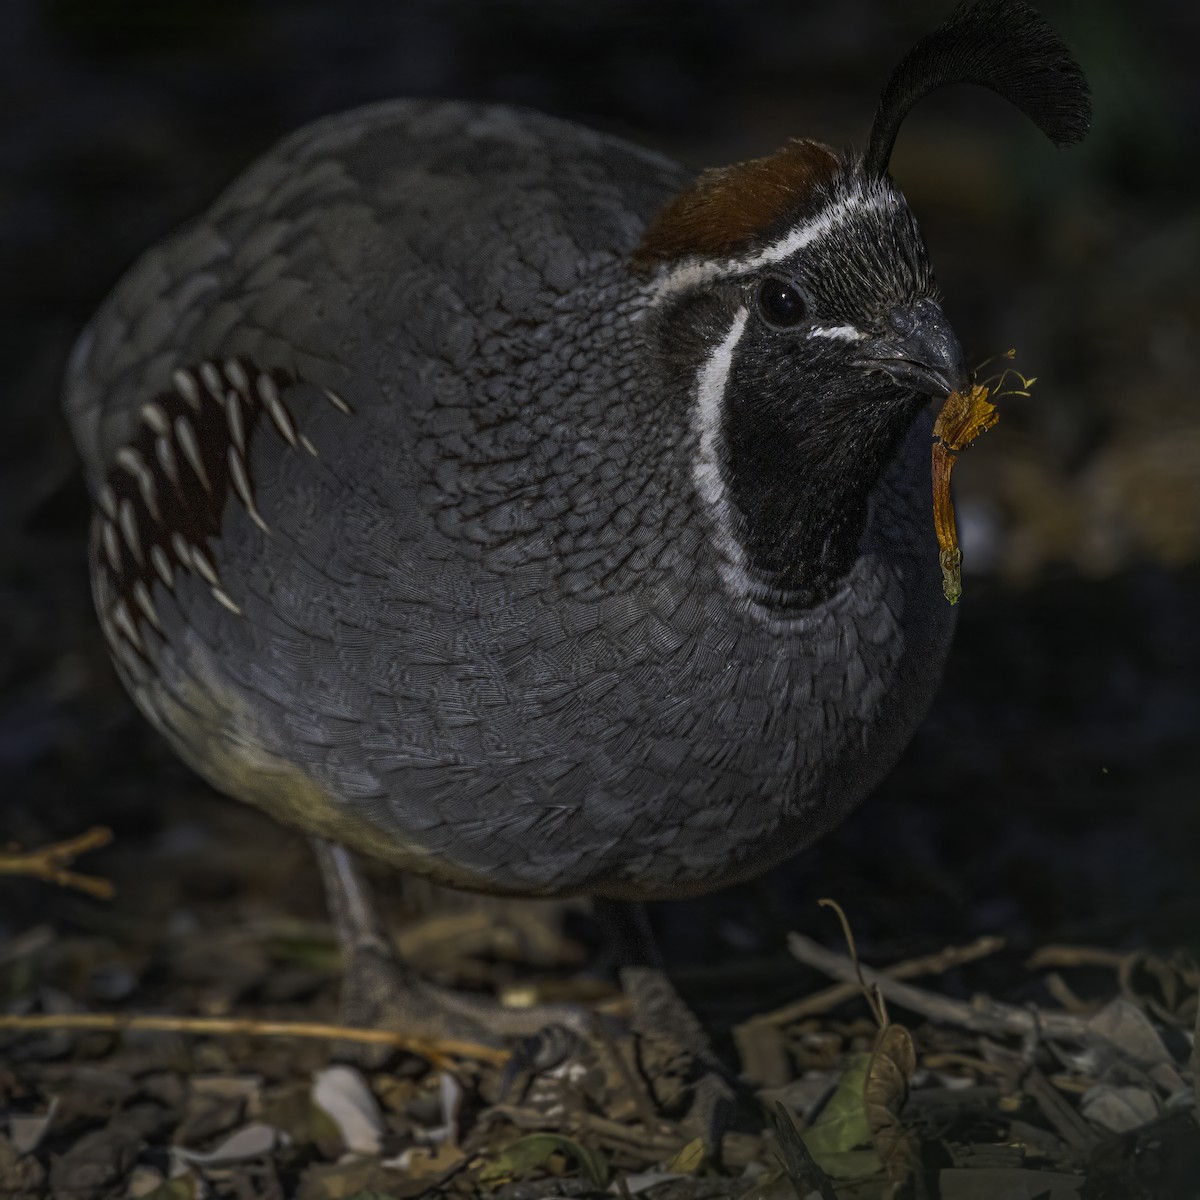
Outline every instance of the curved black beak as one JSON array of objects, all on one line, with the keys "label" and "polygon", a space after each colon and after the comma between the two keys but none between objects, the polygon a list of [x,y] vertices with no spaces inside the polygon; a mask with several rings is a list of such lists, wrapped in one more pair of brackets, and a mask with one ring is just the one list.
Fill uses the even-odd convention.
[{"label": "curved black beak", "polygon": [[859,344],[853,364],[865,369],[884,372],[905,386],[923,394],[938,397],[967,390],[970,383],[961,348],[956,335],[938,304],[931,299],[922,299],[913,304],[892,310],[888,318],[889,332],[881,337],[870,339]]}]

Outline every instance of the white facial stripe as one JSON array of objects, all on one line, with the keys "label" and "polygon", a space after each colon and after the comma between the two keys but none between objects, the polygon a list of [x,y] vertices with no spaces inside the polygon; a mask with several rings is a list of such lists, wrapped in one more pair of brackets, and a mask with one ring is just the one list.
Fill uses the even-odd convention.
[{"label": "white facial stripe", "polygon": [[808,331],[807,337],[819,337],[850,342],[861,340],[867,336],[864,332],[850,325],[839,325],[830,327],[823,327],[817,326]]},{"label": "white facial stripe", "polygon": [[700,496],[714,519],[716,546],[731,571],[744,579],[745,556],[734,534],[730,504],[720,462],[720,441],[724,401],[734,353],[747,325],[749,311],[741,306],[723,340],[715,347],[700,369],[697,382],[697,401],[693,419],[699,438],[697,457],[693,465],[693,478]]},{"label": "white facial stripe", "polygon": [[809,221],[792,229],[778,241],[749,260],[749,270],[788,258],[847,219],[850,215],[872,211],[882,211],[896,204],[896,195],[887,189],[874,189],[868,192],[857,190],[836,199]]},{"label": "white facial stripe", "polygon": [[694,261],[685,263],[663,277],[654,287],[651,303],[656,305],[676,294],[713,278],[723,275],[748,273],[788,258],[829,232],[852,215],[873,211],[883,211],[899,204],[897,194],[886,188],[876,188],[869,191],[859,189],[836,198],[809,220],[793,228],[779,240],[758,253],[747,258],[733,258],[722,261]]}]

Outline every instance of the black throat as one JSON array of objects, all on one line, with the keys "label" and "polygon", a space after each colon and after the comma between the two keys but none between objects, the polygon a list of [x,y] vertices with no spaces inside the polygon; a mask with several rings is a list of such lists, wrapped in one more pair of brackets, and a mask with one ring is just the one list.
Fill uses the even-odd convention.
[{"label": "black throat", "polygon": [[[795,380],[777,358],[735,355],[724,399],[722,469],[729,497],[739,518],[737,533],[753,576],[784,605],[792,609],[819,603],[835,591],[856,561],[867,517],[870,495],[920,407],[920,399],[884,392],[876,396],[866,376],[847,379],[845,369],[806,373],[804,394],[797,396]],[[861,396],[845,390],[861,384]]]}]

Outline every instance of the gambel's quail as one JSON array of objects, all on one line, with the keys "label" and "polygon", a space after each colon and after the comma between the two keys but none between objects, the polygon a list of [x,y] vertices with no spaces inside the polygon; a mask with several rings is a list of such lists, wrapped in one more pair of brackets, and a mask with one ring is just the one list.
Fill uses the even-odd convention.
[{"label": "gambel's quail", "polygon": [[205,780],[318,839],[353,993],[420,1032],[437,1020],[427,992],[393,960],[346,848],[458,888],[521,896],[686,897],[759,874],[824,834],[888,772],[931,702],[953,631],[931,525],[929,401],[969,383],[913,214],[886,170],[899,123],[922,96],[948,82],[980,83],[1008,98],[1060,146],[1079,139],[1090,121],[1086,82],[1060,38],[1021,0],[962,5],[903,59],[886,86],[865,153],[794,139],[773,155],[696,175],[652,151],[538,113],[478,104],[397,100],[322,119],[294,133],[250,167],[200,218],[143,254],[84,331],[70,361],[64,400],[95,502],[91,555],[95,602],[121,678],[141,711]]}]

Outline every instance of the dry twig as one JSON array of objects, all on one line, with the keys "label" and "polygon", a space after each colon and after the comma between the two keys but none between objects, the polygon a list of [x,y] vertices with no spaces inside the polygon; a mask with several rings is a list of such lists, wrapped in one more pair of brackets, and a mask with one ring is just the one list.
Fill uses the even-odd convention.
[{"label": "dry twig", "polygon": [[107,880],[77,873],[67,869],[78,856],[109,844],[113,838],[112,831],[104,827],[96,827],[76,837],[34,850],[0,853],[0,874],[22,875],[31,876],[60,886],[74,888],[99,899],[111,899],[115,892],[113,885]]},{"label": "dry twig", "polygon": [[1196,1016],[1192,1047],[1189,1064],[1192,1075],[1192,1085],[1194,1093],[1194,1104],[1196,1119],[1200,1123],[1200,997],[1197,997]]},{"label": "dry twig", "polygon": [[1092,1015],[1099,1006],[1093,1003],[1083,1000],[1075,994],[1061,974],[1056,971],[1051,971],[1046,974],[1043,981],[1046,988],[1052,997],[1064,1010],[1086,1016]]},{"label": "dry twig", "polygon": [[1039,970],[1047,968],[1094,967],[1119,969],[1127,954],[1100,947],[1065,944],[1052,944],[1039,947],[1026,961],[1026,969]]},{"label": "dry twig", "polygon": [[779,1150],[780,1159],[798,1196],[804,1197],[816,1192],[822,1200],[837,1200],[832,1183],[813,1157],[784,1105],[777,1102],[771,1115]]},{"label": "dry twig", "polygon": [[503,1066],[509,1059],[509,1052],[480,1044],[449,1039],[434,1040],[374,1029],[359,1029],[324,1023],[275,1021],[249,1018],[210,1018],[98,1013],[75,1013],[71,1014],[0,1015],[0,1032],[69,1031],[94,1032],[170,1032],[214,1036],[239,1035],[349,1041],[390,1046],[425,1058],[437,1066],[445,1066],[454,1058],[470,1059]]},{"label": "dry twig", "polygon": [[[905,980],[926,975],[940,975],[953,968],[992,955],[1005,947],[1005,938],[990,936],[983,936],[962,947],[947,947],[940,951],[900,962],[879,970],[880,974],[890,979]],[[788,1025],[805,1018],[822,1014],[842,1003],[861,995],[861,990],[856,982],[839,983],[753,1019],[777,1027]]]},{"label": "dry twig", "polygon": [[1012,1064],[990,1062],[977,1056],[954,1051],[928,1053],[922,1056],[921,1065],[929,1070],[938,1071],[956,1068],[968,1070],[978,1075],[983,1075],[1004,1080],[1013,1078],[1016,1073]]},{"label": "dry twig", "polygon": [[1070,1103],[1063,1098],[1050,1081],[1036,1068],[1032,1068],[1024,1079],[1024,1090],[1033,1099],[1044,1116],[1068,1145],[1076,1151],[1086,1152],[1094,1148],[1101,1139],[1095,1131]]},{"label": "dry twig", "polygon": [[1072,1014],[1023,1009],[978,996],[970,1004],[922,990],[865,966],[859,968],[848,958],[824,947],[804,935],[794,932],[788,936],[789,951],[799,960],[843,982],[857,981],[859,973],[889,1001],[932,1020],[982,1033],[1030,1037],[1042,1036],[1068,1040],[1082,1040],[1089,1034],[1086,1021]]}]

